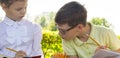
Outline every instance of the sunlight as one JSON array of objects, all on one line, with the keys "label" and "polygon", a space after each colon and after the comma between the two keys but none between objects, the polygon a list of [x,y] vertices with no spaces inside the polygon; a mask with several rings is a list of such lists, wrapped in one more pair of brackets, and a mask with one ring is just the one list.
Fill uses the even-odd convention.
[{"label": "sunlight", "polygon": [[[120,24],[118,20],[120,19],[120,15],[119,17],[120,13],[119,9],[120,10],[119,4],[120,6],[119,1],[120,0],[74,0],[74,1],[77,1],[84,5],[85,5],[86,9],[87,7],[88,13],[88,22],[91,18],[96,17],[103,17],[110,23],[112,23],[112,28],[115,30],[116,34],[120,34],[120,27],[117,26]],[[28,13],[34,16],[35,15],[39,15],[43,13],[44,12],[52,12],[50,11],[57,12],[58,11],[60,7],[61,7],[66,3],[70,1],[73,1],[73,0],[67,0],[62,1],[58,0],[51,0],[53,1],[49,0],[37,0],[35,1],[31,0],[28,2],[30,2],[29,6]],[[33,9],[32,13],[31,10],[31,9]],[[30,9],[30,13],[29,11]]]},{"label": "sunlight", "polygon": [[[112,23],[113,27],[112,27],[115,31],[115,33],[120,35],[120,27],[117,26],[120,25],[119,20],[120,18],[119,14],[120,16],[120,9],[119,4],[120,6],[119,0],[74,0],[75,1],[77,1],[84,5],[85,5],[86,9],[87,7],[88,15],[88,22],[91,18],[96,17],[103,17],[110,23]],[[34,19],[36,15],[37,16],[43,14],[45,12],[57,12],[59,9],[61,7],[66,3],[70,1],[73,1],[73,0],[61,0],[63,1],[59,0],[29,0],[28,3],[28,9],[27,13],[31,19]],[[0,7],[0,17],[3,17],[4,13]]]}]

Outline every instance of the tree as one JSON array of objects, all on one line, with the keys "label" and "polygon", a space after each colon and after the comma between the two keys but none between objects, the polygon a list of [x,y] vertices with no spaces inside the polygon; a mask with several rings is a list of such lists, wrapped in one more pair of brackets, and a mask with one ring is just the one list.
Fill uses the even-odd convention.
[{"label": "tree", "polygon": [[56,31],[58,29],[55,27],[54,18],[56,13],[52,12],[48,13],[45,13],[41,16],[39,16],[35,18],[35,22],[41,25],[43,29],[51,30],[52,31]]},{"label": "tree", "polygon": [[110,25],[106,19],[104,18],[94,17],[96,18],[92,18],[92,20],[90,22],[96,25],[105,26],[106,27],[110,27]]}]

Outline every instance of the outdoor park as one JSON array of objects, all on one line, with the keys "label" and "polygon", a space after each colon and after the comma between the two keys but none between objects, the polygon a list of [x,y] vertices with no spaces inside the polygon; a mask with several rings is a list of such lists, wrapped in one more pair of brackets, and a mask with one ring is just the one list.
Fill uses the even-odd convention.
[{"label": "outdoor park", "polygon": [[[43,38],[41,44],[42,44],[42,48],[45,58],[51,58],[53,54],[58,53],[63,53],[64,52],[62,48],[62,39],[61,41],[62,38],[58,35],[58,31],[56,26],[55,25],[54,19],[56,14],[56,12],[52,11],[48,11],[50,12],[44,12],[40,15],[34,16],[33,20],[32,21],[36,23],[41,25],[42,26]],[[90,18],[88,18],[90,23],[94,24],[95,25],[104,26],[105,27],[114,29],[114,25],[111,21],[110,23],[108,17],[107,18],[103,16],[96,16],[92,15],[94,16]],[[119,39],[120,39],[120,33],[119,33],[117,34],[116,34]],[[30,14],[25,15],[28,17],[25,17],[29,19],[30,16],[28,15]],[[0,17],[0,21],[2,21],[2,17]],[[115,18],[116,20],[117,15]],[[103,9],[102,11],[104,11]],[[90,11],[89,13],[91,13]]]}]

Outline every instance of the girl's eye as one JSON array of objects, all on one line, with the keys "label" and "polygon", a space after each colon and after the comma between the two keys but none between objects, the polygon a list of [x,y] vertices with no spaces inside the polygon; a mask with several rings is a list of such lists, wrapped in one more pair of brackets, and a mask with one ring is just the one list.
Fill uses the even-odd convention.
[{"label": "girl's eye", "polygon": [[19,9],[15,9],[18,11],[19,11],[23,8],[17,8]]}]

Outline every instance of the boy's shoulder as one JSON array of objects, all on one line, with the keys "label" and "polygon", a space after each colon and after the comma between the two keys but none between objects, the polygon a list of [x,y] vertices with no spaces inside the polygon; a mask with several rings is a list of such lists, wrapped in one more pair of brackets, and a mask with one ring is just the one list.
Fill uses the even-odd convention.
[{"label": "boy's shoulder", "polygon": [[108,27],[96,25],[94,25],[92,29],[96,32],[100,32],[101,34],[101,32],[105,34],[108,33],[113,32],[113,29]]},{"label": "boy's shoulder", "polygon": [[111,30],[111,28],[103,26],[96,25],[96,27],[97,29],[106,31],[107,30]]}]

